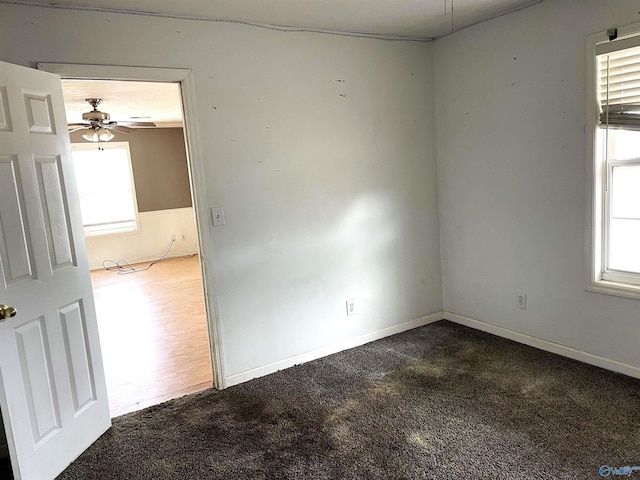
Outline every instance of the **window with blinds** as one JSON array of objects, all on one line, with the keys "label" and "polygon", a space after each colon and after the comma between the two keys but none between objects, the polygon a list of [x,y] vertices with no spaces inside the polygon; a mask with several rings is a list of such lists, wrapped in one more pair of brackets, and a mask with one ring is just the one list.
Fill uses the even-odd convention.
[{"label": "window with blinds", "polygon": [[596,256],[600,259],[599,278],[604,281],[636,288],[640,285],[640,202],[640,37],[630,37],[622,40],[602,43],[596,47],[596,84],[598,107],[598,127],[595,141],[602,147],[596,149],[596,171],[602,172],[602,177],[596,180],[603,186],[596,190],[601,192],[601,198],[595,200],[602,210],[601,224],[597,226],[600,238],[596,243],[600,245],[602,251]]}]

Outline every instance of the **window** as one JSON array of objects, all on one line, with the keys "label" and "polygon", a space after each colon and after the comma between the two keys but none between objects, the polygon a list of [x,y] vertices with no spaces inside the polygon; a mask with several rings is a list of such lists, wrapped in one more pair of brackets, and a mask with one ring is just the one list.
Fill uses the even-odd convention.
[{"label": "window", "polygon": [[590,178],[592,198],[589,222],[590,236],[589,254],[591,258],[590,288],[601,292],[640,298],[640,24],[622,29],[617,36],[611,32],[590,37],[589,50],[590,61],[593,68],[588,108],[588,118],[590,150],[594,154],[590,161]]},{"label": "window", "polygon": [[100,150],[95,143],[72,144],[72,154],[80,202],[81,212],[85,236],[93,236],[120,233],[133,232],[137,231],[137,208],[128,142],[103,143]]}]

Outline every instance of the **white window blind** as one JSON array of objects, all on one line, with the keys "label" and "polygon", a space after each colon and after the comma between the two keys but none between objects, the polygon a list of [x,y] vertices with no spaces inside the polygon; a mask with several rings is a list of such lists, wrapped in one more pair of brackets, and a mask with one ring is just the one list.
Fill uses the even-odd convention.
[{"label": "white window blind", "polygon": [[640,129],[640,45],[620,50],[600,54],[597,58],[598,72],[598,93],[600,109],[600,125],[619,128]]}]

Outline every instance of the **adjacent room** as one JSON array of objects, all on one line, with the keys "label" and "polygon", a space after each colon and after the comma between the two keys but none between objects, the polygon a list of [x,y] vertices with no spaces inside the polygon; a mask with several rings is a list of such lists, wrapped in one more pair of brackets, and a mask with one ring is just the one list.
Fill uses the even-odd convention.
[{"label": "adjacent room", "polygon": [[[211,368],[197,236],[183,128],[180,86],[174,83],[97,80],[64,80],[62,85],[83,222],[85,240],[95,299],[111,416],[116,416],[212,386]],[[96,136],[90,119],[108,115],[107,127]],[[189,305],[187,315],[167,306],[176,304]]]},{"label": "adjacent room", "polygon": [[[591,478],[636,473],[640,455],[640,332],[638,240],[638,106],[640,11],[637,0],[480,0],[307,2],[192,2],[78,1],[0,0],[0,61],[62,77],[62,84],[89,80],[171,82],[182,90],[184,125],[142,129],[97,142],[83,141],[81,131],[70,133],[74,151],[106,152],[128,141],[139,222],[158,221],[149,241],[121,233],[119,243],[86,236],[87,262],[91,269],[100,339],[111,338],[116,347],[96,355],[87,314],[87,339],[85,371],[65,369],[76,358],[63,348],[67,332],[37,345],[53,345],[43,355],[22,356],[20,339],[45,339],[70,300],[24,319],[19,315],[0,324],[0,380],[0,404],[8,439],[5,449],[17,478],[252,478]],[[123,359],[124,350],[155,351],[141,331],[126,340],[119,334],[150,313],[135,312],[130,320],[119,312],[119,300],[134,291],[143,274],[160,274],[159,284],[178,288],[177,273],[161,269],[181,260],[202,276],[184,281],[202,290],[198,301],[180,293],[132,303],[167,311],[169,323],[183,324],[200,316],[200,328],[181,336],[197,342],[210,376],[191,379],[175,362],[148,371]],[[109,359],[151,391],[163,381],[184,387],[138,399],[108,414],[99,377],[103,362],[110,400]],[[92,109],[85,98],[102,98],[97,109],[116,121],[153,122],[153,98],[142,101],[148,112],[119,110],[117,95],[88,92],[77,97],[79,115]],[[172,149],[158,134],[184,142],[181,174],[157,163]],[[95,382],[82,406],[66,386],[78,373]],[[24,375],[27,357],[53,388],[33,388]],[[145,272],[117,274],[121,264],[146,265],[164,255],[182,257],[157,263]],[[44,87],[16,89],[31,104],[47,104]],[[74,422],[91,413],[81,445],[69,431]],[[192,217],[191,227],[159,218],[172,211]],[[0,169],[11,174],[14,151],[0,151]],[[38,225],[37,205],[24,198],[30,225]],[[21,286],[0,289],[9,305]],[[0,243],[0,267],[7,265],[9,248]],[[134,148],[144,150],[138,175]],[[200,390],[138,412],[132,410]],[[82,121],[68,116],[60,129]],[[113,294],[101,289],[122,281]],[[183,333],[169,331],[170,344]]]}]

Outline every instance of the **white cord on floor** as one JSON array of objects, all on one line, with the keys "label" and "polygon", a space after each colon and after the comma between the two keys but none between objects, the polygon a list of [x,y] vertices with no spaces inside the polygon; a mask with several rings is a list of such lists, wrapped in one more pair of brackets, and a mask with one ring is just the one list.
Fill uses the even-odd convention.
[{"label": "white cord on floor", "polygon": [[128,262],[124,260],[115,261],[109,260],[103,260],[103,267],[108,271],[116,271],[120,275],[135,273],[148,270],[154,265],[168,258],[191,258],[197,254],[193,254],[173,257],[167,257],[171,248],[176,240],[172,239],[169,244],[164,253],[157,259],[148,264],[143,267],[134,267]]}]

